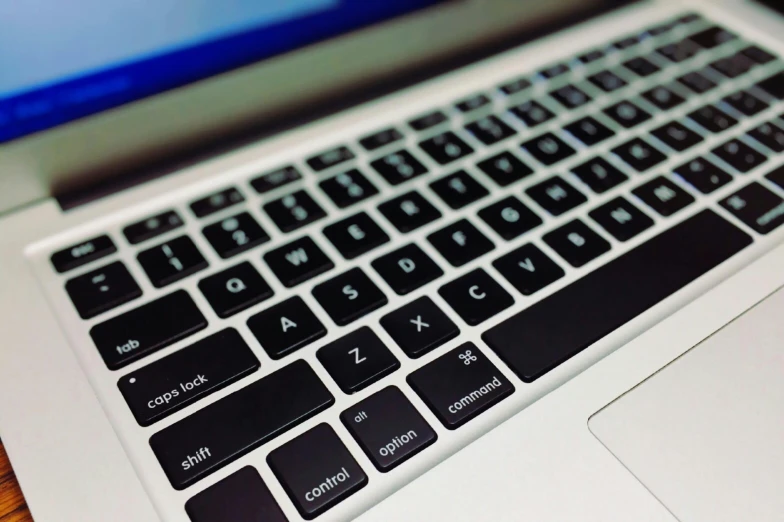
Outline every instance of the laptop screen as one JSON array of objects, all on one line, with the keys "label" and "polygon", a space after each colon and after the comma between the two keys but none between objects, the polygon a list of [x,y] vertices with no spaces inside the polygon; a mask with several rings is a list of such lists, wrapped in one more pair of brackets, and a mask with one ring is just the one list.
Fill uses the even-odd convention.
[{"label": "laptop screen", "polygon": [[444,1],[438,0],[81,0],[77,3],[61,0],[25,0],[20,2],[0,2],[0,143],[8,141],[246,65],[361,27]]}]

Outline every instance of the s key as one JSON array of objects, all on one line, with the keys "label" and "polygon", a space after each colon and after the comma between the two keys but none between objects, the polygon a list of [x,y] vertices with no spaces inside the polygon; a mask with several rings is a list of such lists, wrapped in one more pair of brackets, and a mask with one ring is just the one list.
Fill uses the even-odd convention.
[{"label": "s key", "polygon": [[313,290],[313,295],[337,325],[343,326],[379,308],[387,303],[387,298],[360,268],[354,268],[330,280],[316,286]]}]

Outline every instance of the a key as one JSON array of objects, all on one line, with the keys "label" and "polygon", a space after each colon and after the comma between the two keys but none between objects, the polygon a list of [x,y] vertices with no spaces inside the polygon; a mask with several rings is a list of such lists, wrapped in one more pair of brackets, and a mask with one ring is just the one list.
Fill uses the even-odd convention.
[{"label": "a key", "polygon": [[411,191],[379,205],[378,209],[395,228],[402,233],[410,232],[440,218],[442,213],[417,192]]},{"label": "a key", "polygon": [[779,227],[784,221],[784,200],[757,182],[753,182],[720,202],[721,206],[730,212],[752,229],[761,234],[767,234]]},{"label": "a key", "polygon": [[757,84],[757,87],[771,96],[779,100],[784,100],[784,72],[780,72],[767,78]]},{"label": "a key", "polygon": [[712,133],[720,133],[736,125],[738,121],[720,109],[712,105],[708,105],[700,109],[689,114],[688,117]]},{"label": "a key", "polygon": [[514,298],[507,292],[482,269],[476,269],[441,287],[438,292],[442,297],[458,314],[469,325],[474,326],[483,322],[514,304]]},{"label": "a key", "polygon": [[477,167],[501,187],[505,187],[530,175],[533,174],[533,170],[510,152],[505,151],[497,155],[489,158],[478,163]]},{"label": "a key", "polygon": [[399,295],[404,295],[444,275],[444,271],[415,244],[409,244],[385,255],[377,259],[370,264],[376,270],[390,287]]},{"label": "a key", "polygon": [[601,194],[628,180],[628,176],[601,157],[596,157],[587,162],[573,168],[572,171],[580,180],[591,188],[595,193]]},{"label": "a key", "polygon": [[680,63],[693,57],[700,52],[700,48],[688,39],[682,41],[668,44],[656,49],[656,52],[670,61],[674,63]]},{"label": "a key", "polygon": [[314,171],[319,172],[330,168],[350,160],[355,157],[354,153],[346,146],[340,146],[324,152],[308,159],[307,163]]},{"label": "a key", "polygon": [[318,184],[321,188],[338,208],[344,208],[366,199],[379,193],[378,189],[357,169],[352,170],[339,174]]},{"label": "a key", "polygon": [[448,430],[455,430],[513,393],[515,388],[473,343],[468,342],[441,356],[408,376],[406,380]]},{"label": "a key", "polygon": [[650,119],[651,115],[630,101],[625,101],[609,107],[602,111],[625,128],[632,128]]},{"label": "a key", "polygon": [[742,173],[746,173],[756,168],[767,161],[767,157],[743,142],[737,139],[732,139],[723,145],[714,149],[711,152]]},{"label": "a key", "polygon": [[263,209],[281,231],[285,233],[290,232],[325,217],[326,215],[322,208],[318,205],[308,193],[303,190],[298,191],[263,205]]},{"label": "a key", "polygon": [[522,121],[529,127],[535,127],[554,118],[555,116],[551,111],[535,101],[529,101],[510,108],[510,112]]},{"label": "a key", "polygon": [[567,73],[570,69],[568,64],[564,63],[560,63],[548,67],[542,70],[539,74],[546,79],[551,79],[556,77]]},{"label": "a key", "polygon": [[672,121],[649,132],[671,148],[679,152],[682,152],[702,142],[704,138],[695,132],[677,121]]},{"label": "a key", "polygon": [[385,305],[388,301],[384,294],[361,269],[356,267],[314,287],[312,293],[315,298],[338,326],[344,326]]},{"label": "a key", "polygon": [[466,219],[461,220],[427,236],[428,240],[452,266],[459,267],[487,253],[494,249],[494,244]]},{"label": "a key", "polygon": [[208,277],[200,281],[198,286],[218,317],[227,318],[271,297],[274,292],[268,284],[251,264],[246,261]]},{"label": "a key", "polygon": [[693,42],[705,49],[712,49],[737,38],[737,36],[717,26],[714,26],[697,33],[689,37],[689,41]]},{"label": "a key", "polygon": [[189,295],[182,289],[96,325],[89,331],[93,341],[109,369],[116,370],[155,351],[170,345],[206,327],[207,321]]},{"label": "a key", "polygon": [[351,394],[357,392],[389,374],[400,367],[400,363],[372,330],[368,327],[364,326],[321,348],[317,353],[317,358],[344,393]]},{"label": "a key", "polygon": [[694,71],[677,78],[677,81],[697,94],[703,94],[717,87],[718,84],[701,72]]},{"label": "a key", "polygon": [[607,231],[620,241],[627,241],[653,226],[654,223],[652,219],[628,201],[622,197],[618,197],[589,212],[589,216]]},{"label": "a key", "polygon": [[372,162],[371,165],[386,181],[392,185],[397,185],[414,178],[427,173],[427,169],[410,153],[403,148],[397,152],[391,153]]},{"label": "a key", "polygon": [[400,131],[394,128],[390,127],[364,137],[359,140],[360,145],[366,150],[372,151],[396,142],[402,140],[404,136]]},{"label": "a key", "polygon": [[732,176],[706,159],[698,157],[685,164],[674,169],[674,172],[691,185],[704,194],[708,194],[732,181]]},{"label": "a key", "polygon": [[[512,316],[483,334],[482,338],[523,381],[530,383],[612,332],[723,262],[753,242],[749,236],[710,210],[703,211],[593,271],[565,288]],[[572,318],[567,327],[554,328],[552,323],[566,317]]]},{"label": "a key", "polygon": [[258,522],[289,522],[256,470],[250,466],[246,466],[199,493],[185,503],[185,509],[192,522],[225,522],[229,521]]},{"label": "a key", "polygon": [[468,113],[489,105],[492,103],[489,97],[484,94],[477,94],[477,95],[467,98],[456,103],[455,106],[461,113]]},{"label": "a key", "polygon": [[587,65],[601,59],[606,55],[604,51],[597,49],[590,51],[579,56],[578,59],[580,62]]},{"label": "a key", "polygon": [[748,47],[741,51],[742,54],[756,63],[760,65],[764,65],[776,60],[776,56],[765,50],[755,45],[751,45],[753,46]]},{"label": "a key", "polygon": [[276,360],[314,342],[327,334],[327,330],[321,322],[299,296],[294,296],[271,307],[249,318],[247,324],[249,328],[264,349],[271,358]]},{"label": "a key", "polygon": [[722,99],[723,101],[731,106],[739,112],[747,116],[753,116],[767,109],[769,105],[748,92],[744,91],[740,91]]},{"label": "a key", "polygon": [[183,221],[177,212],[170,210],[127,226],[123,229],[123,233],[129,243],[134,245],[153,238],[178,228],[183,225]]},{"label": "a key", "polygon": [[738,53],[715,61],[710,64],[712,68],[728,78],[734,79],[749,72],[755,65],[755,63],[743,54]]},{"label": "a key", "polygon": [[490,115],[466,125],[466,129],[484,144],[489,145],[502,141],[512,136],[517,132],[495,115]]},{"label": "a key", "polygon": [[138,254],[137,259],[144,269],[154,286],[160,288],[177,281],[206,268],[208,264],[191,239],[186,236],[181,236],[170,241],[143,251]]},{"label": "a key", "polygon": [[587,201],[587,199],[581,192],[565,181],[559,176],[554,176],[545,181],[529,187],[525,193],[551,214],[555,216],[563,214]]},{"label": "a key", "polygon": [[465,170],[460,170],[452,174],[445,176],[430,184],[431,189],[452,209],[459,209],[490,194],[489,191],[472,177]]},{"label": "a key", "polygon": [[748,132],[748,135],[771,150],[778,153],[784,152],[784,129],[778,125],[772,122],[770,123],[765,123]]},{"label": "a key", "polygon": [[334,268],[334,264],[315,243],[310,237],[306,236],[266,253],[263,257],[267,264],[284,286],[290,288]]},{"label": "a key", "polygon": [[365,486],[369,480],[362,469],[331,427],[323,422],[271,452],[267,458],[267,462],[303,518],[311,520],[318,516]]},{"label": "a key", "polygon": [[659,86],[643,93],[642,92],[642,97],[652,104],[662,110],[670,110],[682,104],[686,101],[683,97],[664,86]]},{"label": "a key", "polygon": [[103,235],[67,248],[54,253],[51,257],[52,264],[58,273],[62,273],[84,265],[96,260],[107,256],[117,251],[116,247],[111,239],[107,235]]},{"label": "a key", "polygon": [[554,250],[570,264],[574,267],[581,267],[610,250],[610,244],[580,220],[576,219],[544,235],[543,240]]},{"label": "a key", "polygon": [[639,172],[644,172],[663,162],[668,158],[660,151],[640,138],[635,138],[630,141],[612,150],[612,152],[633,168]]},{"label": "a key", "polygon": [[190,207],[193,213],[199,218],[207,216],[245,201],[244,196],[236,188],[231,187],[191,203]]},{"label": "a key", "polygon": [[108,265],[69,280],[65,283],[65,288],[79,315],[84,319],[88,319],[142,296],[142,291],[123,263],[117,261]]},{"label": "a key", "polygon": [[502,93],[508,96],[514,95],[524,91],[532,87],[532,83],[529,79],[525,78],[519,78],[500,86],[499,89]]},{"label": "a key", "polygon": [[274,171],[266,173],[251,180],[251,186],[260,194],[264,194],[271,191],[289,184],[301,179],[303,179],[298,169],[293,166],[287,166]]},{"label": "a key", "polygon": [[576,151],[552,133],[547,133],[522,144],[522,147],[528,151],[532,156],[546,166],[553,165],[573,155]]},{"label": "a key", "polygon": [[448,121],[448,117],[441,111],[435,111],[421,116],[409,121],[409,126],[416,131],[422,131],[439,125]]},{"label": "a key", "polygon": [[256,371],[260,364],[239,333],[233,327],[216,333],[120,378],[118,387],[137,421],[142,426],[148,426]]},{"label": "a key", "polygon": [[531,295],[559,279],[565,275],[564,270],[533,244],[526,244],[493,262],[493,265],[498,272],[523,295]]},{"label": "a key", "polygon": [[617,75],[609,70],[605,70],[588,77],[588,80],[596,86],[606,92],[612,92],[622,88],[628,85],[628,83]]},{"label": "a key", "polygon": [[570,110],[588,104],[593,99],[581,89],[573,85],[569,84],[565,86],[550,92],[550,95],[562,105]]},{"label": "a key", "polygon": [[305,361],[298,360],[201,409],[154,434],[150,438],[150,446],[174,488],[181,490],[324,410],[334,403],[334,398]]},{"label": "a key", "polygon": [[353,259],[378,247],[388,242],[390,238],[365,212],[361,212],[326,227],[323,232],[336,249],[347,259]]},{"label": "a key", "polygon": [[632,193],[661,215],[666,216],[670,216],[689,205],[695,201],[694,197],[689,194],[685,191],[666,178],[660,176],[632,190]]},{"label": "a key", "polygon": [[509,196],[479,211],[478,216],[484,221],[500,236],[506,240],[511,240],[533,229],[542,224],[542,219],[527,207],[514,196]]},{"label": "a key", "polygon": [[591,116],[587,116],[564,127],[564,129],[586,145],[591,146],[595,145],[610,138],[616,134],[613,131],[601,123]]},{"label": "a key", "polygon": [[404,352],[411,358],[417,358],[444,344],[459,335],[459,329],[449,317],[437,307],[429,297],[424,296],[383,317],[380,322],[382,326]]},{"label": "a key", "polygon": [[388,472],[435,442],[438,437],[418,411],[398,388],[391,386],[381,390],[341,413],[341,420],[377,469],[382,472]]},{"label": "a key", "polygon": [[442,134],[435,136],[420,143],[420,147],[437,162],[442,165],[448,164],[473,152],[472,148],[456,135],[453,132],[449,131]]},{"label": "a key", "polygon": [[222,258],[226,259],[262,244],[270,240],[269,236],[249,213],[244,212],[205,227],[202,232],[213,248]]},{"label": "a key", "polygon": [[628,60],[623,63],[624,67],[641,77],[648,77],[662,70],[661,68],[646,58],[644,57],[635,57],[635,58]]}]

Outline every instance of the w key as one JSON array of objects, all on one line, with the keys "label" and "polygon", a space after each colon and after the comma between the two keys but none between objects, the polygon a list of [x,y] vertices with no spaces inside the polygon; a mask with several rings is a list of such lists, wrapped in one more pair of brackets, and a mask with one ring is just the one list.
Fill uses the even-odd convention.
[{"label": "w key", "polygon": [[271,251],[264,255],[264,259],[270,268],[284,285],[289,288],[314,277],[333,268],[334,264],[323,252],[310,237],[303,237],[288,244]]}]

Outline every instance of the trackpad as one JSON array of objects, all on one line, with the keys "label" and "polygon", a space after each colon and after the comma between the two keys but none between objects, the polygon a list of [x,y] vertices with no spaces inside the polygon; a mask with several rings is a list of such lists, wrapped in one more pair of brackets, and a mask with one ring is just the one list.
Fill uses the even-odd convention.
[{"label": "trackpad", "polygon": [[784,521],[784,368],[784,292],[780,290],[747,312],[634,389],[591,417],[589,427],[596,437],[682,522]]}]

